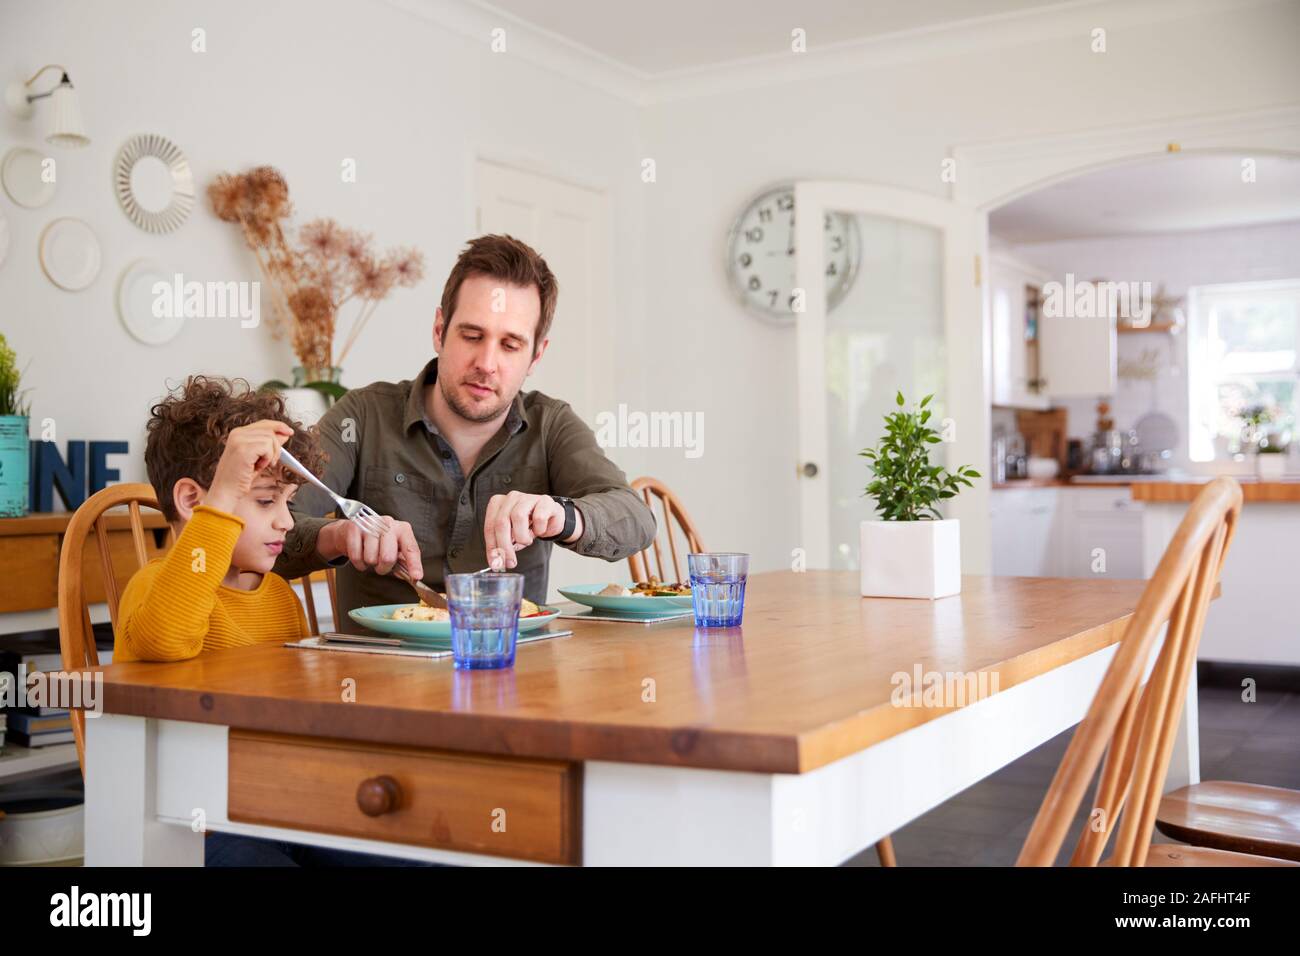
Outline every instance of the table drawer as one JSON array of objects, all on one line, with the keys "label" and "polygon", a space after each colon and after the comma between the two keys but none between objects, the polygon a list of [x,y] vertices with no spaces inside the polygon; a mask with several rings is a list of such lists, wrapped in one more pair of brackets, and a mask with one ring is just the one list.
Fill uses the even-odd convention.
[{"label": "table drawer", "polygon": [[581,764],[481,755],[233,730],[229,732],[228,816],[230,820],[562,864],[579,864],[581,859]]}]

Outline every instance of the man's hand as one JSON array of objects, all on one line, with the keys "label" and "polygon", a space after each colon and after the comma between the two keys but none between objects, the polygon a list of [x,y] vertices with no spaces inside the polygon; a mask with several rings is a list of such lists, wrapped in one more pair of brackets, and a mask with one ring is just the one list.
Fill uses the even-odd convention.
[{"label": "man's hand", "polygon": [[[485,544],[489,564],[493,569],[517,567],[515,551],[531,545],[536,538],[557,535],[564,529],[565,508],[548,495],[534,495],[513,491],[506,495],[495,495],[488,502],[484,524]],[[582,512],[577,512],[574,532],[566,541],[571,542],[581,537],[583,530]]]},{"label": "man's hand", "polygon": [[373,570],[380,575],[389,574],[400,557],[412,579],[422,582],[424,575],[421,559],[421,552],[409,523],[386,517],[380,518],[388,526],[380,538],[366,533],[355,522],[344,519],[326,525],[320,529],[317,539],[317,553],[328,562],[345,554],[357,571]]},{"label": "man's hand", "polygon": [[280,449],[293,434],[292,426],[276,420],[262,420],[251,424],[235,428],[227,435],[223,451],[216,468],[213,479],[202,503],[229,514],[249,491],[257,474],[278,461]]}]

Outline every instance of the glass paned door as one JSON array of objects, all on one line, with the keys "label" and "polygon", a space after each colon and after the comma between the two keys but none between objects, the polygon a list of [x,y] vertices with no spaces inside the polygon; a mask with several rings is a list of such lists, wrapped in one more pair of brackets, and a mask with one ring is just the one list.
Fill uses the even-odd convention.
[{"label": "glass paned door", "polygon": [[[875,445],[883,432],[883,416],[895,408],[895,395],[901,390],[910,404],[932,393],[933,420],[946,434],[931,460],[949,467],[967,463],[986,473],[989,410],[984,390],[986,339],[976,271],[976,214],[943,199],[886,187],[841,183],[800,183],[796,185],[797,288],[803,290],[807,310],[798,316],[799,442],[801,541],[809,568],[857,569],[859,521],[874,517],[874,501],[862,495],[871,475],[859,451]],[[819,236],[829,217],[848,217],[856,227],[860,252],[853,282],[833,308],[827,309],[827,255]],[[976,485],[947,506],[945,516],[962,518],[964,571],[977,573],[988,569],[987,485]]]}]

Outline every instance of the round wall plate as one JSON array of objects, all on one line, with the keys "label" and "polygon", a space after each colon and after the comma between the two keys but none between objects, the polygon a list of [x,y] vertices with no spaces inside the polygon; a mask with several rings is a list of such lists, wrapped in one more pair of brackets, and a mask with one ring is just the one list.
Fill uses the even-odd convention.
[{"label": "round wall plate", "polygon": [[161,345],[173,339],[185,325],[181,303],[174,303],[170,314],[158,315],[154,307],[158,298],[154,291],[155,285],[160,282],[170,285],[173,280],[173,270],[166,269],[154,260],[135,261],[125,269],[119,279],[116,298],[119,317],[130,334],[139,341],[148,345]]},{"label": "round wall plate", "polygon": [[84,221],[73,218],[60,218],[51,222],[41,234],[39,249],[40,261],[43,271],[54,284],[68,291],[77,291],[88,287],[98,275],[101,264],[101,249],[94,231]]},{"label": "round wall plate", "polygon": [[30,147],[15,147],[7,152],[0,164],[0,182],[5,192],[13,202],[26,208],[39,208],[49,202],[54,196],[56,186],[54,181],[45,181],[42,175],[45,155]]}]

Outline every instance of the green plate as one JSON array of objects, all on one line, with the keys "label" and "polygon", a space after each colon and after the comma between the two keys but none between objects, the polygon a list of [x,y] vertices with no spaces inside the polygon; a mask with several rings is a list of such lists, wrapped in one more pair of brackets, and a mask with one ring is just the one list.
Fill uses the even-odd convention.
[{"label": "green plate", "polygon": [[693,609],[692,599],[690,595],[675,597],[625,597],[601,595],[595,593],[609,586],[607,582],[600,584],[575,585],[564,588],[557,588],[560,594],[572,601],[591,607],[596,610],[612,611],[624,614],[659,615]]},{"label": "green plate", "polygon": [[[363,607],[349,611],[349,617],[354,621],[372,630],[401,637],[406,641],[434,648],[450,649],[451,625],[449,621],[425,621],[393,620],[390,615],[397,609],[410,606],[410,602],[396,604]],[[546,606],[538,606],[547,614],[521,619],[519,623],[519,633],[526,633],[545,626],[560,615],[559,609]]]}]

